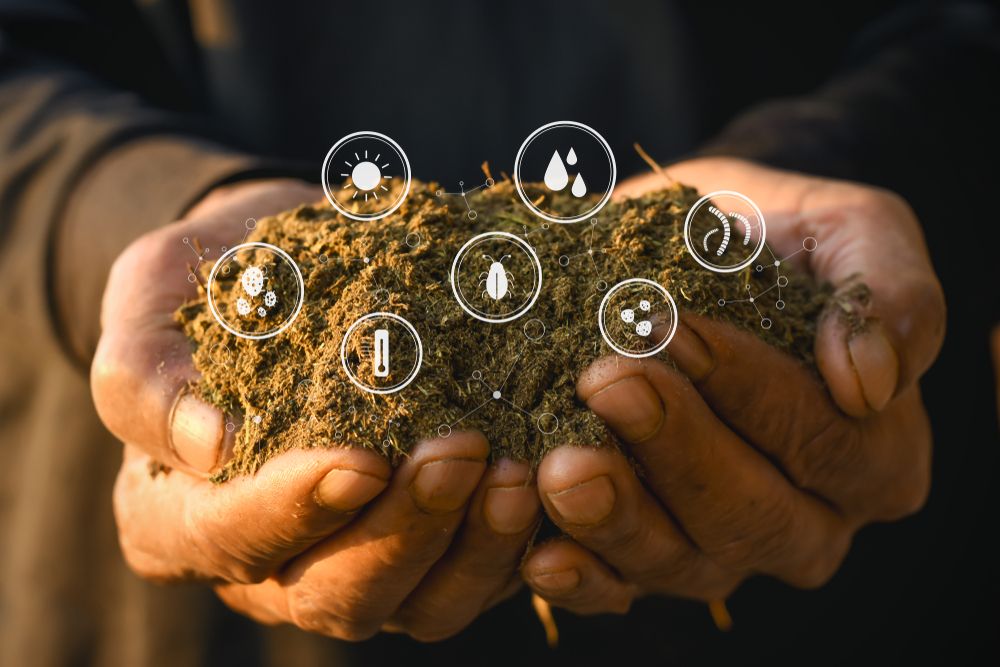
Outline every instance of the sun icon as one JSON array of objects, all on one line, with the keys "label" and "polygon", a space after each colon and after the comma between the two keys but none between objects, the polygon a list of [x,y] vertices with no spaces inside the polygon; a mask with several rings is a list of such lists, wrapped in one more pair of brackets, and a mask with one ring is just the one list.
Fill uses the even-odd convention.
[{"label": "sun icon", "polygon": [[370,161],[367,148],[362,159],[357,152],[353,153],[357,162],[353,164],[346,160],[343,161],[351,170],[350,174],[342,172],[341,177],[350,178],[350,182],[343,186],[344,190],[355,189],[351,198],[355,199],[359,194],[363,194],[364,200],[368,201],[369,194],[378,200],[378,189],[388,193],[388,188],[382,183],[383,179],[390,180],[392,176],[383,175],[382,170],[389,168],[389,163],[377,165],[382,153],[378,154]]}]

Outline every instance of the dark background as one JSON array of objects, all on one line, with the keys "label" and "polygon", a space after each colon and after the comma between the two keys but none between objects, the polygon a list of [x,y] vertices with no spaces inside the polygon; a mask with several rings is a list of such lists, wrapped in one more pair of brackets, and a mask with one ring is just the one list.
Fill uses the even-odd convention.
[{"label": "dark background", "polygon": [[[905,33],[911,5],[883,2],[770,4],[693,2],[640,4],[640,19],[609,24],[590,20],[607,12],[602,3],[524,4],[522,20],[506,8],[468,3],[379,3],[349,9],[339,3],[278,2],[238,28],[245,38],[239,48],[180,63],[162,55],[126,3],[95,3],[104,23],[87,30],[26,20],[18,25],[18,40],[102,73],[100,78],[140,92],[154,104],[198,117],[211,134],[245,150],[303,161],[317,177],[324,152],[340,136],[363,128],[384,131],[406,148],[416,177],[434,178],[451,190],[458,180],[479,183],[479,163],[487,158],[497,171],[510,169],[516,149],[531,130],[554,119],[571,118],[600,129],[615,150],[621,178],[645,169],[629,147],[636,140],[663,163],[691,153],[757,102],[812,94],[886,29],[870,27],[889,12],[902,12],[888,24]],[[718,632],[701,604],[655,599],[639,601],[628,616],[587,619],[556,611],[562,646],[549,654],[525,594],[485,615],[459,638],[430,646],[392,635],[345,649],[371,664],[382,664],[404,644],[410,664],[632,664],[643,660],[655,664],[969,664],[996,661],[1000,653],[996,478],[998,463],[998,416],[987,334],[1000,319],[995,248],[998,138],[995,97],[1000,71],[954,66],[945,59],[925,64],[929,79],[947,79],[949,87],[915,96],[909,117],[869,115],[869,133],[886,142],[855,165],[851,177],[898,190],[916,210],[948,299],[948,332],[941,356],[922,382],[935,436],[934,485],[926,508],[912,519],[862,529],[841,571],[821,591],[801,592],[762,577],[748,582],[728,601],[736,625],[730,633]],[[250,665],[259,651],[249,621],[227,612],[210,634],[223,638],[224,653],[208,657]],[[812,171],[843,175],[840,161],[803,155]],[[348,99],[329,93],[339,84],[351,87]],[[529,95],[509,83],[530,78]],[[676,27],[668,35],[655,32],[661,21]],[[360,31],[361,25],[378,25],[374,33]],[[342,25],[333,39],[323,31]],[[197,78],[177,74],[197,70]]]}]

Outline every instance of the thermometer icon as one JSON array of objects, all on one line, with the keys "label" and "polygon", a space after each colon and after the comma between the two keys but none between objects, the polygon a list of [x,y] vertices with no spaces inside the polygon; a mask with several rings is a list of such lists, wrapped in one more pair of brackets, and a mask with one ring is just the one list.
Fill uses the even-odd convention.
[{"label": "thermometer icon", "polygon": [[374,341],[373,372],[375,377],[382,378],[388,377],[389,373],[389,333],[387,329],[377,329],[374,333]]}]

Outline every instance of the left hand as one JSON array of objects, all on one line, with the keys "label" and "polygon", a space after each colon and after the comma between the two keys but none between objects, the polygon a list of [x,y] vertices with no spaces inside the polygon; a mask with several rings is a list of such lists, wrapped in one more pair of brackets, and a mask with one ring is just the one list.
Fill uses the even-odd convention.
[{"label": "left hand", "polygon": [[[931,436],[917,381],[938,354],[944,332],[944,300],[915,217],[901,198],[877,188],[778,171],[736,159],[708,158],[669,167],[669,175],[704,192],[733,188],[753,198],[768,217],[768,241],[778,254],[790,254],[806,235],[820,240],[806,267],[816,279],[844,288],[863,280],[872,290],[871,299],[853,304],[867,320],[865,331],[852,333],[838,317],[825,317],[820,321],[814,348],[823,383],[801,363],[752,335],[720,322],[684,313],[676,335],[667,349],[680,372],[654,360],[599,359],[578,380],[578,395],[625,443],[645,473],[641,482],[623,455],[614,450],[565,446],[548,453],[538,472],[539,491],[548,514],[570,538],[542,544],[527,557],[521,572],[534,591],[552,604],[581,613],[624,612],[637,595],[667,594],[706,600],[724,599],[745,577],[762,572],[803,588],[821,586],[839,567],[854,534],[865,523],[898,519],[923,505],[930,485]],[[654,175],[623,183],[618,194],[634,194],[663,185]]]}]

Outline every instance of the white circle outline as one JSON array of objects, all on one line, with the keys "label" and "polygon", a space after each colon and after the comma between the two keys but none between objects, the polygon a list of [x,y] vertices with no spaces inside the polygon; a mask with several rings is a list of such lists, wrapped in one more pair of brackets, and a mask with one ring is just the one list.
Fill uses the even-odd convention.
[{"label": "white circle outline", "polygon": [[[766,240],[766,226],[764,216],[755,202],[745,195],[731,190],[720,190],[705,195],[696,201],[687,214],[684,227],[684,238],[687,249],[696,262],[705,268],[718,273],[731,273],[741,270],[754,262],[763,250]],[[753,210],[760,221],[761,231],[760,239],[755,252],[744,261],[731,267],[718,267],[703,260],[693,249],[690,238],[690,227],[695,212],[708,200],[714,197],[724,195],[733,196],[747,203]]]},{"label": "white circle outline", "polygon": [[[495,231],[480,234],[467,241],[457,252],[453,261],[450,276],[452,290],[457,302],[464,311],[481,321],[492,323],[504,323],[512,321],[522,316],[532,308],[540,295],[542,283],[542,269],[540,261],[533,247],[521,238],[509,232]],[[522,249],[526,249],[532,259],[537,272],[537,286],[529,303],[511,315],[502,319],[484,317],[467,307],[460,296],[456,281],[456,273],[459,260],[472,244],[482,239],[498,237],[513,239]]]},{"label": "white circle outline", "polygon": [[[276,336],[288,328],[295,320],[299,314],[304,303],[304,279],[298,266],[288,253],[274,245],[262,242],[248,242],[232,247],[217,260],[210,273],[207,283],[207,298],[210,310],[214,318],[224,329],[240,338],[255,340],[263,340]],[[247,334],[239,331],[227,324],[218,312],[216,307],[212,289],[211,289],[217,273],[224,262],[241,250],[249,248],[263,248],[275,253],[291,265],[294,271],[299,290],[299,296],[298,303],[294,311],[281,326],[272,332],[261,334]]]},{"label": "white circle outline", "polygon": [[[383,311],[369,313],[354,321],[346,331],[342,340],[340,353],[342,366],[350,381],[359,388],[369,393],[380,394],[389,394],[398,392],[407,386],[416,378],[422,365],[423,355],[423,349],[422,342],[416,330],[411,323],[404,318],[396,314]],[[357,379],[348,366],[346,358],[346,345],[349,337],[358,326],[368,320],[378,317],[386,317],[400,323],[412,334],[417,345],[417,360],[414,368],[408,376],[401,383],[385,389],[376,389],[366,386]]]},{"label": "white circle outline", "polygon": [[[678,313],[676,304],[666,288],[652,280],[641,278],[633,278],[621,281],[608,290],[601,302],[598,313],[598,321],[600,332],[605,341],[614,351],[631,358],[643,358],[655,355],[667,347],[676,332],[678,324]],[[635,353],[622,349],[611,339],[606,330],[603,319],[608,302],[615,292],[630,284],[644,284],[649,285],[665,296],[670,306],[672,317],[671,329],[665,339],[652,350],[641,353]]]},{"label": "white circle outline", "polygon": [[[327,199],[335,209],[347,217],[357,221],[370,221],[382,219],[396,211],[406,199],[409,193],[411,185],[411,168],[407,155],[396,141],[384,134],[372,131],[358,131],[345,136],[336,142],[327,153],[324,159],[321,172],[321,183]],[[336,151],[349,141],[360,136],[375,137],[383,140],[396,150],[402,158],[405,166],[405,187],[403,192],[396,203],[385,211],[372,215],[359,215],[348,211],[342,207],[333,195],[328,180],[328,167]]]},{"label": "white circle outline", "polygon": [[[604,137],[598,132],[589,126],[576,121],[553,121],[538,128],[529,135],[522,144],[516,154],[513,173],[514,183],[519,196],[524,204],[534,213],[545,220],[561,224],[570,224],[585,220],[597,214],[608,202],[616,185],[617,173],[617,166],[612,149]],[[556,127],[574,127],[590,133],[604,148],[611,164],[611,177],[609,185],[603,197],[593,209],[580,215],[569,218],[560,218],[548,215],[532,204],[522,187],[519,171],[523,155],[530,143],[543,133]]]}]

